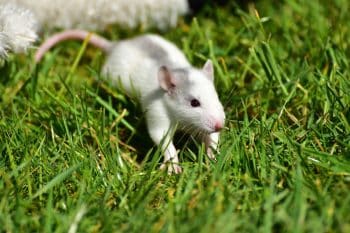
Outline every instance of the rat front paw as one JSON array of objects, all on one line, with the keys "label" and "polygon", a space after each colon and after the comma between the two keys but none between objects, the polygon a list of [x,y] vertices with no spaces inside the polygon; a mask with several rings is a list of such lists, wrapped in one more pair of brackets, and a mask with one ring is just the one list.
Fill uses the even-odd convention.
[{"label": "rat front paw", "polygon": [[207,152],[206,150],[207,155],[209,158],[210,159],[216,162],[217,161],[216,156],[213,149],[209,147],[208,149],[207,147]]},{"label": "rat front paw", "polygon": [[178,174],[182,173],[182,169],[180,165],[176,163],[168,161],[169,162],[164,162],[160,167],[161,170],[167,169],[167,171],[169,175],[174,174]]}]

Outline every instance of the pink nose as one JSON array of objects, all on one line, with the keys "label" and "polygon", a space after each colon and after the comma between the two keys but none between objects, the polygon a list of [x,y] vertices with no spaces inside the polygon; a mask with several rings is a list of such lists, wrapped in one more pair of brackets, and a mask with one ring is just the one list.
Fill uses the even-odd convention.
[{"label": "pink nose", "polygon": [[216,132],[220,131],[223,127],[223,123],[218,121],[218,122],[215,123],[215,130]]}]

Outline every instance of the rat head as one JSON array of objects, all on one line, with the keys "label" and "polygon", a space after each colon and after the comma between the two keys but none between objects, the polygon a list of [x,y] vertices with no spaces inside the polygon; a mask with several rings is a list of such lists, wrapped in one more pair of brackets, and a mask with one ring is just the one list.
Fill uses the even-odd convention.
[{"label": "rat head", "polygon": [[165,100],[169,113],[174,120],[179,123],[181,127],[187,127],[184,129],[206,133],[211,133],[216,132],[222,129],[224,125],[225,117],[222,104],[220,102],[214,86],[214,72],[212,63],[209,59],[205,64],[202,69],[189,68],[181,69],[170,69],[164,66],[161,67],[158,72],[158,78],[160,86],[165,91]]}]

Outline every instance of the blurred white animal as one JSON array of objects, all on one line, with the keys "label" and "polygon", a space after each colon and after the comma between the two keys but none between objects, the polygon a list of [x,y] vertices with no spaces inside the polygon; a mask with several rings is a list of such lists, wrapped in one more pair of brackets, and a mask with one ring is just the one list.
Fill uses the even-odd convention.
[{"label": "blurred white animal", "polygon": [[7,58],[9,52],[20,53],[26,52],[29,47],[36,41],[38,37],[36,33],[38,26],[37,22],[32,12],[29,10],[12,3],[7,3],[3,4],[0,4],[0,58]]},{"label": "blurred white animal", "polygon": [[9,2],[16,3],[32,11],[42,27],[51,29],[57,27],[66,29],[77,28],[88,30],[103,30],[107,25],[116,24],[127,27],[132,28],[139,26],[146,28],[151,27],[156,27],[162,30],[176,25],[178,17],[189,12],[189,8],[187,0],[72,0],[68,1],[64,0],[0,0],[0,5]]}]

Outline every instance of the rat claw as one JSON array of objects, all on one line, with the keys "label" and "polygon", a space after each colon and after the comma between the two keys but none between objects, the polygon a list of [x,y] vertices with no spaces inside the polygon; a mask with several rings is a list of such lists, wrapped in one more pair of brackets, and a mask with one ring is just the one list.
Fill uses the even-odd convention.
[{"label": "rat claw", "polygon": [[209,158],[210,159],[216,162],[217,162],[216,156],[215,155],[212,149],[210,148],[207,149],[207,154]]},{"label": "rat claw", "polygon": [[168,174],[172,174],[173,173],[178,174],[182,173],[182,169],[180,165],[173,163],[169,165],[168,168]]},{"label": "rat claw", "polygon": [[180,165],[176,163],[171,162],[167,161],[169,162],[164,162],[160,167],[161,170],[165,170],[167,167],[167,172],[169,175],[174,174],[178,174],[182,173],[182,169]]}]

